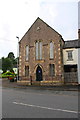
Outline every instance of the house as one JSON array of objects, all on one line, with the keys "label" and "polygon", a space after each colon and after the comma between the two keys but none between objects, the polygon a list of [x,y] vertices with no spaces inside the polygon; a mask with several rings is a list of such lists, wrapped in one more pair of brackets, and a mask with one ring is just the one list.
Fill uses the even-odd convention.
[{"label": "house", "polygon": [[79,59],[80,55],[80,30],[78,30],[78,39],[74,40],[65,41],[65,43],[63,47],[63,54],[64,68],[64,81],[70,83],[71,82],[80,84],[80,74],[79,76],[80,72],[80,57]]},{"label": "house", "polygon": [[79,45],[78,50],[78,84],[80,84],[80,29],[78,29],[78,47]]},{"label": "house", "polygon": [[21,80],[26,81],[30,79],[30,75],[31,76],[33,81],[54,81],[56,83],[62,83],[64,82],[64,78],[63,61],[63,52],[62,52],[64,41],[61,35],[56,31],[52,28],[46,23],[38,17],[36,21],[34,22],[30,28],[25,34],[22,38],[19,43],[19,75],[21,78]]},{"label": "house", "polygon": [[0,74],[4,73],[3,72],[2,68],[1,70],[0,68]]},{"label": "house", "polygon": [[16,75],[18,71],[17,67],[14,67],[13,70]]},{"label": "house", "polygon": [[75,40],[65,41],[65,43],[63,47],[63,54],[64,68],[64,78],[65,82],[71,83],[69,82],[78,83],[78,50],[80,47],[78,43],[79,40],[77,39]]}]

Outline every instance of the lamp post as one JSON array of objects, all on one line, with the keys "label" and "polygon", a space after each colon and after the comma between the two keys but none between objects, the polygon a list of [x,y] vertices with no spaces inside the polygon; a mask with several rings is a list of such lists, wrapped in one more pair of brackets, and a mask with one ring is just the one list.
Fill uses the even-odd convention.
[{"label": "lamp post", "polygon": [[15,37],[18,39],[17,52],[17,82],[19,78],[19,37],[17,36]]}]

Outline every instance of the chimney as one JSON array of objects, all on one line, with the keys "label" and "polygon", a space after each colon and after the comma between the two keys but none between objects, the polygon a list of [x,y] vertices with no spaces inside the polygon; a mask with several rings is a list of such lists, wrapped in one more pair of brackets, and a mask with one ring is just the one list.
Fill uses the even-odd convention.
[{"label": "chimney", "polygon": [[80,29],[78,29],[78,39],[80,39]]}]

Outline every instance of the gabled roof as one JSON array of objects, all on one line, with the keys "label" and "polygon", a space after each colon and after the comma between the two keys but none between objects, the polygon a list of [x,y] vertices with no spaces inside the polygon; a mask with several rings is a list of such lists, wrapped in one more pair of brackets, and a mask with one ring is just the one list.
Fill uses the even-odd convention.
[{"label": "gabled roof", "polygon": [[49,27],[57,33],[57,34],[61,36],[60,34],[49,25],[40,18],[39,17],[35,20],[37,21],[39,19],[40,20]]},{"label": "gabled roof", "polygon": [[73,40],[65,41],[64,44],[63,48],[65,49],[68,48],[80,48],[80,39],[75,39],[77,40]]},{"label": "gabled roof", "polygon": [[[50,26],[48,24],[38,17],[28,30],[24,35],[19,42],[23,39],[23,38],[29,31],[35,23],[39,20],[43,22],[45,24],[51,29],[57,33],[57,34],[61,36],[62,39],[62,36]],[[63,38],[62,40],[64,41]]]}]

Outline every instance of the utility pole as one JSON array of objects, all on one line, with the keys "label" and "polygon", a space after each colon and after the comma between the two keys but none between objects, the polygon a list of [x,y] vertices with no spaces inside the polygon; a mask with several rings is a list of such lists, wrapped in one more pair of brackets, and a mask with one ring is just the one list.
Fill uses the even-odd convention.
[{"label": "utility pole", "polygon": [[17,50],[17,82],[19,79],[19,37],[17,36],[15,37],[18,39]]}]

